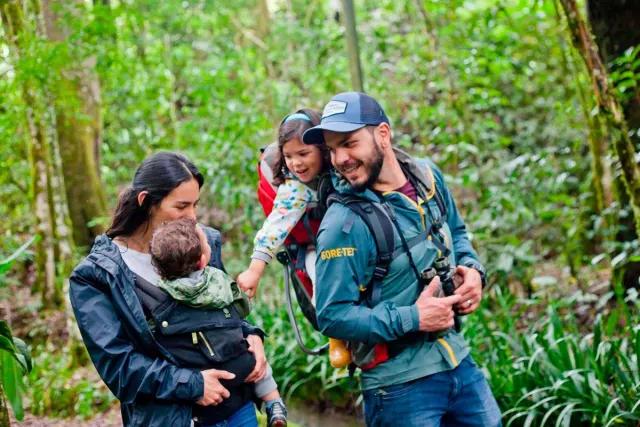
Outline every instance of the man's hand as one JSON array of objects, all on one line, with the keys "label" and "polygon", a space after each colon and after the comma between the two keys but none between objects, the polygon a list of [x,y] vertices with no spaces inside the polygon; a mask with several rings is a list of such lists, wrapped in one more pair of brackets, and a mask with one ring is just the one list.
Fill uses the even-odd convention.
[{"label": "man's hand", "polygon": [[249,335],[246,339],[248,340],[249,346],[248,350],[253,353],[256,360],[256,364],[253,371],[246,378],[245,382],[255,382],[259,381],[264,378],[266,371],[266,356],[265,356],[263,343],[259,336],[255,335]]},{"label": "man's hand", "polygon": [[455,295],[460,295],[460,302],[455,306],[459,314],[466,315],[474,311],[479,307],[482,297],[482,280],[479,272],[475,269],[464,266],[457,266],[456,269],[455,274],[461,282],[455,291]]},{"label": "man's hand", "polygon": [[227,371],[212,369],[201,371],[201,373],[204,379],[204,392],[203,397],[196,402],[198,405],[205,406],[212,405],[214,406],[219,404],[230,395],[229,391],[220,383],[220,379],[234,379],[236,375]]},{"label": "man's hand", "polygon": [[423,291],[419,296],[415,304],[418,310],[419,320],[419,328],[421,331],[432,332],[444,330],[451,328],[454,324],[454,313],[453,306],[458,303],[461,299],[460,295],[453,295],[446,297],[439,298],[435,296],[440,290],[440,281],[439,277],[435,277]]}]

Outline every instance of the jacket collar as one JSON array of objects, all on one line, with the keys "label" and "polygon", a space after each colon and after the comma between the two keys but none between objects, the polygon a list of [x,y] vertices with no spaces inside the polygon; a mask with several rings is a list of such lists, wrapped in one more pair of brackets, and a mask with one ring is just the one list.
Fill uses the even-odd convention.
[{"label": "jacket collar", "polygon": [[[114,275],[116,279],[108,282],[112,292],[116,292],[120,297],[116,299],[120,301],[129,309],[127,311],[132,318],[142,341],[145,345],[159,350],[165,359],[176,363],[174,357],[162,347],[157,345],[147,323],[141,303],[135,292],[135,275],[126,265],[120,253],[120,249],[107,235],[101,234],[95,240],[89,258],[99,267]],[[115,266],[118,271],[113,271]]]},{"label": "jacket collar", "polygon": [[[121,249],[105,233],[96,237],[91,251],[91,255],[99,255],[91,257],[95,263],[101,267],[110,270],[106,264],[110,263],[115,264],[122,274],[133,284],[135,280],[135,277],[132,271],[128,268],[121,255]],[[108,261],[103,264],[102,263],[105,257]]]}]

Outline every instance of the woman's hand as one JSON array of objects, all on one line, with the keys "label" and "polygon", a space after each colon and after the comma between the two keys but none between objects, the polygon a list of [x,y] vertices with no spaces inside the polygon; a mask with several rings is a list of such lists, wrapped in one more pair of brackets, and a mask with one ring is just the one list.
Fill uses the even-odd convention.
[{"label": "woman's hand", "polygon": [[238,275],[236,281],[241,290],[246,293],[249,298],[253,298],[256,294],[260,279],[267,264],[264,261],[253,259],[248,269]]},{"label": "woman's hand", "polygon": [[259,381],[264,378],[266,372],[266,368],[267,364],[264,349],[263,343],[260,337],[256,335],[250,335],[246,338],[249,344],[249,351],[253,353],[256,360],[256,364],[253,371],[246,378],[245,382],[255,382]]},{"label": "woman's hand", "polygon": [[212,369],[201,371],[204,379],[204,392],[203,397],[196,402],[198,405],[205,406],[212,405],[214,406],[219,404],[230,395],[229,391],[220,383],[219,379],[227,379],[229,380],[235,378],[236,375],[227,371]]}]

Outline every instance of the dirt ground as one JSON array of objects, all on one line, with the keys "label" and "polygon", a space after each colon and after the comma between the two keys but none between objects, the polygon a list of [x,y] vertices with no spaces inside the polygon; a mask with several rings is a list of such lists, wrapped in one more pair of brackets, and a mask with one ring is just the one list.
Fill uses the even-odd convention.
[{"label": "dirt ground", "polygon": [[67,419],[53,419],[34,416],[26,413],[23,422],[12,420],[12,426],[38,427],[117,427],[122,426],[122,424],[119,407],[120,406],[116,405],[108,411],[100,414],[91,420],[83,420],[75,418]]}]

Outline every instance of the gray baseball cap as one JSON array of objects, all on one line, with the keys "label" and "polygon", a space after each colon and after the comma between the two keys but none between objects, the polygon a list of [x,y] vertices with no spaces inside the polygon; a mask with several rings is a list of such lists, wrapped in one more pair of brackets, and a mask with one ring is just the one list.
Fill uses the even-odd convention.
[{"label": "gray baseball cap", "polygon": [[306,144],[324,144],[323,130],[344,133],[349,133],[359,129],[368,125],[378,125],[381,123],[390,123],[383,109],[375,99],[363,93],[355,92],[345,92],[334,96],[324,107],[320,124],[305,131],[303,135],[303,142]]}]

